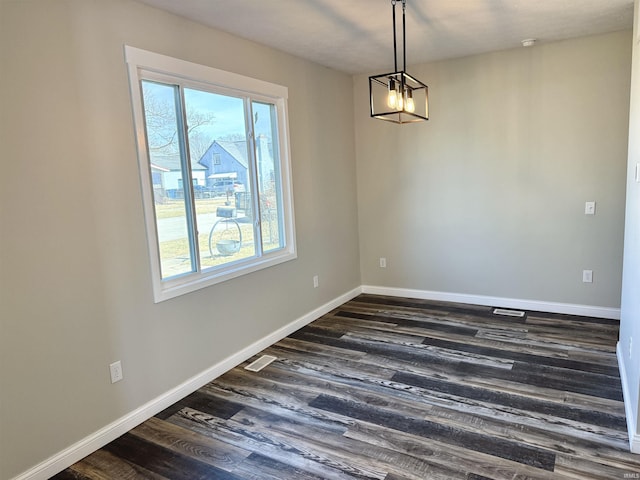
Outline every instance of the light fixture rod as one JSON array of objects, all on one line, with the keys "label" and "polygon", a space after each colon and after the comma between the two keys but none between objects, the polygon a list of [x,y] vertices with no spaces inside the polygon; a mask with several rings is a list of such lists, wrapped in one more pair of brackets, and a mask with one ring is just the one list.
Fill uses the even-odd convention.
[{"label": "light fixture rod", "polygon": [[[406,25],[405,18],[406,4],[406,0],[402,0],[402,11],[403,33],[403,71],[406,71]],[[397,68],[396,66],[396,70],[397,72]]]},{"label": "light fixture rod", "polygon": [[396,0],[392,0],[392,10],[393,32],[393,37],[394,59],[394,71],[398,72],[397,59],[397,55],[396,32],[396,14],[395,10],[396,4]]},{"label": "light fixture rod", "polygon": [[[397,47],[396,19],[396,12],[395,8],[398,0],[391,0],[392,8],[393,34],[394,60],[394,71],[398,72]],[[406,11],[406,0],[402,0],[402,36],[403,46],[402,44],[403,52],[403,70],[401,71],[406,71],[406,21],[405,17]]]}]

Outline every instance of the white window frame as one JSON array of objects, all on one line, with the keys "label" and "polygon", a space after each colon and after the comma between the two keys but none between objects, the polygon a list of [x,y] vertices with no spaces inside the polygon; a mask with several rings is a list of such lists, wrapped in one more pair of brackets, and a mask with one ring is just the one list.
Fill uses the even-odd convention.
[{"label": "white window frame", "polygon": [[[125,45],[125,59],[128,69],[142,193],[155,304],[159,302],[297,258],[291,175],[287,100],[289,95],[287,87],[140,49]],[[261,256],[241,260],[213,269],[207,269],[162,280],[159,246],[154,205],[152,178],[146,137],[141,82],[150,75],[165,75],[194,84],[207,85],[216,89],[229,89],[257,101],[266,100],[275,105],[278,125],[282,203],[284,248],[265,253]]]}]

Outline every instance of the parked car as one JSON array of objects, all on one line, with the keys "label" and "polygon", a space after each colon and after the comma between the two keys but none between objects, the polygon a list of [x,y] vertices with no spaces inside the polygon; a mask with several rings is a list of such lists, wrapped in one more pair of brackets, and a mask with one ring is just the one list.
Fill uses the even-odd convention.
[{"label": "parked car", "polygon": [[240,192],[244,192],[245,188],[243,184],[239,182],[231,180],[217,180],[211,187],[211,191],[214,196],[231,195]]},{"label": "parked car", "polygon": [[204,186],[200,185],[193,185],[193,189],[195,197],[195,198],[199,199],[204,198],[210,198],[212,195],[208,188]]}]

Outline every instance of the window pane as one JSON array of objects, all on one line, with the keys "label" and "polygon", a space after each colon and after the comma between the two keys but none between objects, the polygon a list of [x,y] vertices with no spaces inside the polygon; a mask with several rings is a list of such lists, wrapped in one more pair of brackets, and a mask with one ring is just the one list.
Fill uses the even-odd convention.
[{"label": "window pane", "polygon": [[256,154],[260,209],[261,213],[261,230],[264,253],[284,247],[284,241],[282,215],[282,202],[279,166],[280,162],[278,146],[278,135],[276,117],[276,110],[274,105],[257,102],[252,102],[255,123],[254,127],[256,136]]},{"label": "window pane", "polygon": [[246,133],[244,99],[189,88],[185,88],[184,93],[192,171],[200,261],[202,268],[222,266],[235,261],[256,256],[254,230],[251,211],[251,186]]},{"label": "window pane", "polygon": [[[137,145],[155,301],[159,302],[291,260],[296,258],[288,151],[280,146],[288,144],[286,109],[287,87],[130,47],[125,47],[136,132]],[[142,128],[146,135],[137,135]]]},{"label": "window pane", "polygon": [[142,86],[144,109],[154,206],[162,279],[194,271],[195,267],[192,256],[188,232],[188,226],[185,188],[189,186],[183,180],[183,169],[181,163],[178,129],[178,111],[176,105],[179,87],[142,80]]}]

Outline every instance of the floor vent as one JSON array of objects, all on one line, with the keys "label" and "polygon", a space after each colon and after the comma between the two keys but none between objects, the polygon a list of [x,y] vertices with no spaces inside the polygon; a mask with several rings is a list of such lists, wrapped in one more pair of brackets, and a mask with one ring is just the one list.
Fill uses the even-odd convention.
[{"label": "floor vent", "polygon": [[515,317],[521,318],[525,316],[525,312],[523,311],[512,310],[497,308],[493,309],[493,314],[496,315]]},{"label": "floor vent", "polygon": [[253,372],[257,372],[261,370],[277,359],[278,358],[273,356],[267,355],[263,355],[258,359],[245,367],[245,369]]}]

